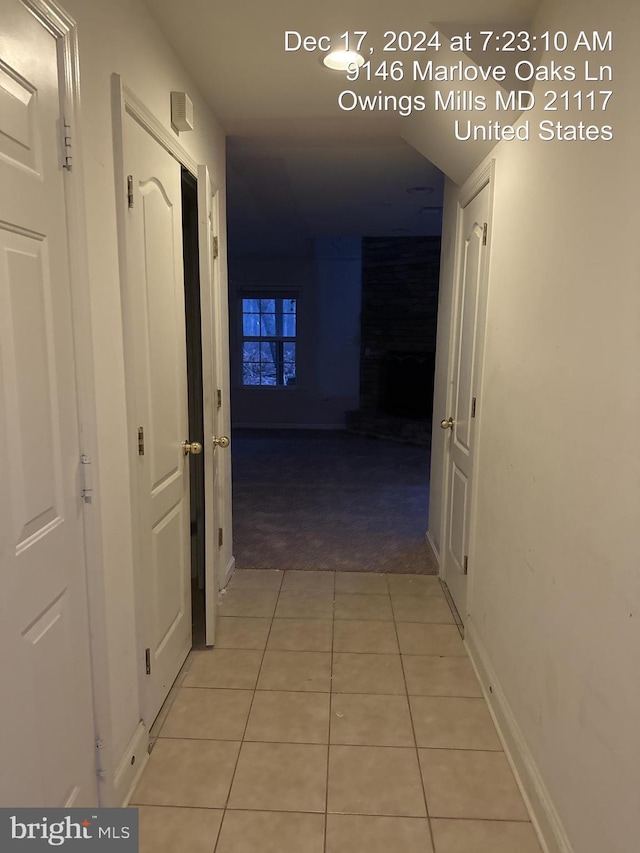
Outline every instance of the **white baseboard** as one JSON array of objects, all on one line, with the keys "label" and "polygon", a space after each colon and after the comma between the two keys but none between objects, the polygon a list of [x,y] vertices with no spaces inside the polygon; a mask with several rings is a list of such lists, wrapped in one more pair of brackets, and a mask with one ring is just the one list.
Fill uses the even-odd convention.
[{"label": "white baseboard", "polygon": [[148,748],[149,742],[149,731],[141,720],[115,772],[113,781],[114,799],[114,806],[127,806],[135,788],[149,758]]},{"label": "white baseboard", "polygon": [[223,575],[222,582],[220,585],[220,589],[224,589],[230,581],[232,575],[235,570],[235,556],[232,556]]},{"label": "white baseboard", "polygon": [[346,430],[345,424],[311,424],[289,423],[233,423],[233,429],[257,429],[292,430]]},{"label": "white baseboard", "polygon": [[435,541],[430,530],[427,530],[426,534],[426,538],[427,542],[430,547],[434,557],[438,565],[439,575],[441,571],[440,552],[436,545]]},{"label": "white baseboard", "polygon": [[488,705],[497,728],[508,759],[526,803],[544,853],[575,853],[535,761],[501,687],[484,646],[470,617],[465,624],[465,645],[480,681]]}]

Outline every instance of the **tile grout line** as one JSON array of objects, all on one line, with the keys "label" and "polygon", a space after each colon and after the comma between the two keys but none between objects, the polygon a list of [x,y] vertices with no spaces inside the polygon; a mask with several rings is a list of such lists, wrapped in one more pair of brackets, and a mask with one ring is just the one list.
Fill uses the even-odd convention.
[{"label": "tile grout line", "polygon": [[[304,695],[315,693],[327,694],[332,691],[315,689],[311,690],[300,690],[273,688],[261,688],[256,690],[245,688],[211,687],[200,686],[184,688],[191,690],[215,690],[241,692],[258,692],[262,693],[277,692],[297,693]],[[417,698],[450,698],[479,700],[484,698],[476,695],[471,696],[459,694],[425,693],[414,693],[409,694]],[[386,692],[356,691],[340,690],[342,691],[335,691],[336,695],[340,694],[349,696],[368,695],[391,696],[405,695],[401,693]],[[174,738],[172,739],[207,740],[225,740],[220,738]],[[301,654],[331,654],[331,652],[310,652],[302,651]],[[261,651],[259,650],[233,649],[229,651]],[[341,654],[360,654],[358,653],[351,653],[337,652]],[[450,657],[448,656],[429,656],[433,657]]]},{"label": "tile grout line", "polygon": [[[531,825],[531,820],[519,818],[475,817],[458,816],[454,818],[442,817],[435,817],[434,820],[440,820],[495,823]],[[136,808],[150,808],[168,810],[189,810],[195,812],[216,812],[225,811],[220,807],[213,807],[164,804],[160,805],[142,803],[131,805]],[[295,811],[285,811],[273,809],[241,807],[226,809],[233,812],[250,811],[270,815],[275,813],[286,814],[301,814],[318,816],[324,812],[311,811],[304,809],[299,809]],[[424,821],[424,817],[413,815],[373,815],[367,812],[346,811],[335,814],[340,815],[367,817],[386,817],[405,820]]]},{"label": "tile grout line", "polygon": [[395,630],[406,693],[407,702],[415,746],[415,752],[419,776],[425,805],[427,824],[431,841],[432,851],[436,851],[435,842],[427,798],[425,785],[420,762],[420,756],[409,692],[399,635],[392,601],[392,608],[394,615],[394,630]]},{"label": "tile grout line", "polygon": [[[412,750],[416,747],[391,744],[365,743],[336,743],[335,746],[346,746],[358,748],[365,748],[386,750],[390,749],[399,750]],[[497,754],[504,753],[503,749],[497,749],[461,747],[420,747],[431,751],[452,752],[450,751],[470,753],[479,752],[484,753],[488,752]],[[324,746],[325,742],[315,741],[259,740],[246,740],[242,742],[269,745],[278,744],[299,746]],[[218,743],[238,742],[232,739],[218,738],[209,738],[169,737],[162,740],[199,741]],[[401,696],[401,694],[355,694],[335,693],[330,696],[354,696],[361,695],[377,697],[382,696]],[[313,693],[298,691],[302,695],[314,695]],[[293,692],[291,691],[271,691],[275,692]],[[324,693],[319,693],[323,696],[330,694]],[[406,698],[423,698],[414,696]],[[425,697],[429,698],[442,698],[440,697]],[[210,808],[197,806],[197,808]]]},{"label": "tile grout line", "polygon": [[223,810],[223,814],[215,844],[212,853],[216,852],[221,837],[225,819],[229,806],[229,802],[238,767],[247,729],[257,690],[257,686],[266,653],[268,643],[275,617],[275,613],[280,595],[285,574],[283,570],[281,581],[278,589],[270,624],[261,658],[256,677],[256,681],[253,689],[251,701],[245,724],[240,741],[240,745]]},{"label": "tile grout line", "polygon": [[332,624],[331,637],[331,659],[329,689],[329,714],[327,736],[327,764],[325,794],[324,836],[323,843],[323,852],[327,853],[328,819],[328,805],[329,783],[330,760],[331,738],[331,728],[333,697],[333,682],[334,660],[335,612],[336,590],[337,575],[334,571]]}]

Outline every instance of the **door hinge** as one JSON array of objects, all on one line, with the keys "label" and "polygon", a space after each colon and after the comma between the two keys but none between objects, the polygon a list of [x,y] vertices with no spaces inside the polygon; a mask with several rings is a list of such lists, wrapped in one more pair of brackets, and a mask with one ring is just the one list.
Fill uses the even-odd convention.
[{"label": "door hinge", "polygon": [[472,400],[471,414],[471,418],[475,418],[476,416],[476,397],[473,397]]},{"label": "door hinge", "polygon": [[214,236],[213,239],[213,258],[214,260],[218,258],[219,254],[219,241],[218,236]]},{"label": "door hinge", "polygon": [[96,749],[96,775],[100,780],[104,779],[106,775],[106,771],[103,757],[104,753],[104,740],[101,738],[97,738],[95,743]]},{"label": "door hinge", "polygon": [[217,407],[219,410],[222,406],[222,391],[221,389],[217,389]]},{"label": "door hinge", "polygon": [[128,174],[127,179],[127,194],[128,208],[133,208],[134,204],[133,181],[133,176]]},{"label": "door hinge", "polygon": [[223,529],[221,526],[218,531],[218,544],[220,548],[223,544]]},{"label": "door hinge", "polygon": [[138,452],[139,456],[143,456],[145,453],[145,449],[144,428],[139,426],[138,433]]},{"label": "door hinge", "polygon": [[145,651],[145,658],[146,674],[149,675],[151,674],[151,651],[148,647]]},{"label": "door hinge", "polygon": [[92,492],[93,492],[92,471],[92,459],[86,454],[81,454],[81,469],[82,497],[86,502],[91,502]]},{"label": "door hinge", "polygon": [[63,168],[69,171],[72,171],[72,155],[71,132],[71,127],[65,118],[63,122]]},{"label": "door hinge", "polygon": [[483,226],[483,236],[482,245],[485,246],[487,245],[488,223],[485,222]]},{"label": "door hinge", "polygon": [[464,555],[463,566],[463,571],[466,576],[468,573],[468,556]]}]

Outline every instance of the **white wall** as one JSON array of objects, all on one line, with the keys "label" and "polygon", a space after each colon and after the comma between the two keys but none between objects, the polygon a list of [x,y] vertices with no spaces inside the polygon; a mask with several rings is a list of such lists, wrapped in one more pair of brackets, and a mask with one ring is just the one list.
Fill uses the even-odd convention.
[{"label": "white wall", "polygon": [[[606,113],[593,118],[577,112],[565,120],[613,123],[617,137],[610,143],[501,143],[494,151],[496,173],[483,389],[481,393],[476,537],[471,548],[467,628],[470,645],[493,679],[494,694],[501,694],[528,756],[559,819],[558,848],[583,853],[627,853],[638,848],[640,836],[640,550],[640,463],[637,434],[640,412],[640,278],[637,248],[638,200],[640,196],[637,40],[640,24],[636,3],[550,0],[539,11],[536,30],[614,30],[615,97]],[[430,531],[440,539],[441,508],[434,505],[442,472],[443,441],[435,435]],[[446,225],[440,319],[450,317],[452,232]],[[435,403],[443,401],[447,341],[441,335]],[[447,186],[449,218],[456,202],[456,187]],[[537,93],[550,87],[540,82]]]},{"label": "white wall", "polygon": [[325,402],[339,401],[345,412],[359,407],[360,346],[360,318],[362,299],[362,240],[358,237],[319,237],[315,241],[318,320],[317,377],[319,390]]},{"label": "white wall", "polygon": [[[119,805],[137,767],[129,767],[140,716],[137,675],[130,492],[128,473],[128,443],[125,396],[122,322],[119,280],[111,106],[111,74],[122,74],[123,80],[165,126],[170,129],[170,90],[187,91],[194,102],[196,130],[180,137],[180,142],[198,163],[208,163],[214,184],[222,190],[221,211],[224,211],[224,135],[140,0],[64,0],[66,10],[78,23],[80,62],[81,118],[80,129],[83,146],[87,236],[96,404],[99,502],[102,530],[100,548],[104,571],[103,603],[107,637],[97,677],[102,684],[101,697],[108,697],[108,708],[103,710],[100,734],[104,739],[103,756],[109,778],[104,789],[105,805]],[[113,776],[120,767],[122,773],[117,790],[113,786]],[[223,264],[225,223],[221,223]]]},{"label": "white wall", "polygon": [[[314,242],[314,254],[307,258],[238,258],[231,262],[230,284],[232,349],[231,354],[233,394],[232,399],[234,424],[238,426],[288,426],[296,428],[338,428],[344,426],[346,411],[359,408],[359,371],[360,361],[359,330],[361,299],[361,239],[350,237],[317,237]],[[242,387],[240,358],[241,346],[241,295],[243,290],[261,290],[294,288],[299,290],[297,355],[298,359],[297,386],[284,388]]]}]

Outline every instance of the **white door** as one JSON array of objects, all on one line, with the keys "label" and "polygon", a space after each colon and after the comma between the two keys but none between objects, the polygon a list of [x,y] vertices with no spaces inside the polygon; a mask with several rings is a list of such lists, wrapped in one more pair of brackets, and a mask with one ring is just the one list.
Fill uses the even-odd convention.
[{"label": "white door", "polygon": [[127,113],[124,122],[124,166],[131,194],[126,213],[126,246],[127,268],[124,308],[127,331],[127,362],[129,389],[129,421],[134,449],[134,499],[137,510],[137,561],[136,580],[141,633],[140,640],[143,720],[151,726],[192,645],[190,570],[189,454],[183,451],[183,442],[189,442],[182,236],[181,171],[179,163]]},{"label": "white door", "polygon": [[443,574],[463,621],[467,615],[466,604],[468,559],[476,426],[479,404],[479,370],[481,365],[486,294],[487,261],[486,238],[489,214],[490,186],[488,182],[460,211],[458,223],[457,256],[457,276],[454,295],[454,317],[451,354],[449,409],[445,414],[441,425],[447,432],[447,447],[445,455],[445,488],[446,500]]},{"label": "white door", "polygon": [[0,657],[3,686],[0,704],[1,806],[83,806],[97,803],[87,598],[79,475],[80,457],[62,160],[60,146],[61,117],[56,40],[19,0],[0,0],[0,321]]}]

